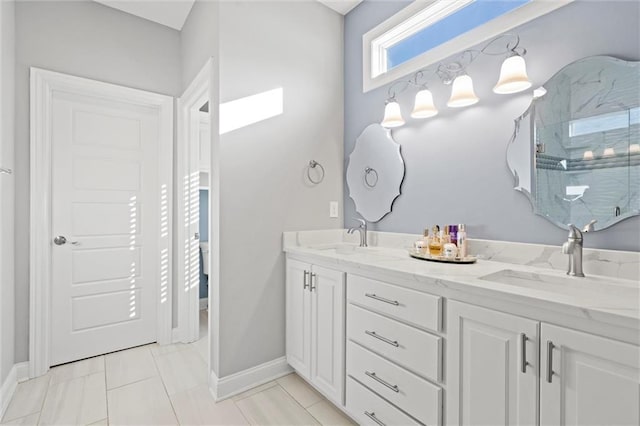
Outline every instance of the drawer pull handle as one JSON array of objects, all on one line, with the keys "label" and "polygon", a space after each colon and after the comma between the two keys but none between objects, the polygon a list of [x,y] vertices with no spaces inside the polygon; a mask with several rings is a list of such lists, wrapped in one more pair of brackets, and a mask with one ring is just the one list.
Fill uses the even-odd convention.
[{"label": "drawer pull handle", "polygon": [[546,380],[548,383],[552,383],[553,375],[554,374],[553,367],[553,350],[555,346],[552,342],[553,341],[548,341],[547,344],[547,363]]},{"label": "drawer pull handle", "polygon": [[528,341],[528,337],[523,333],[520,334],[521,354],[521,371],[522,373],[526,373],[526,368],[529,364],[530,365],[527,361],[526,354],[526,342]]},{"label": "drawer pull handle", "polygon": [[385,423],[384,423],[376,417],[374,412],[372,412],[364,411],[364,414],[376,423],[381,426],[386,426]]},{"label": "drawer pull handle", "polygon": [[375,372],[373,372],[365,371],[365,374],[369,377],[373,379],[383,385],[397,393],[399,393],[399,389],[397,385],[392,385],[377,376]]},{"label": "drawer pull handle", "polygon": [[399,343],[397,341],[393,341],[385,337],[378,335],[375,331],[371,331],[365,330],[366,334],[382,341],[395,347],[399,347]]},{"label": "drawer pull handle", "polygon": [[310,272],[306,270],[304,270],[303,283],[303,290],[309,288],[308,277],[309,279]]},{"label": "drawer pull handle", "polygon": [[365,296],[373,299],[396,306],[399,306],[399,302],[397,301],[392,300],[384,298],[384,297],[377,296],[376,294],[365,293]]}]

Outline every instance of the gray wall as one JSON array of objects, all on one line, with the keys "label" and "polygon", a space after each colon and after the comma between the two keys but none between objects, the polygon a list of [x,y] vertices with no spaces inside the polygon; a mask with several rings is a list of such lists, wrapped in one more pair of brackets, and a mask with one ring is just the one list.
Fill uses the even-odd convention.
[{"label": "gray wall", "polygon": [[29,274],[28,270],[29,248],[29,107],[29,66],[37,67],[178,97],[181,92],[179,32],[90,1],[56,1],[34,2],[17,2],[16,9],[16,148],[15,157],[16,201],[15,205],[16,219],[15,237],[16,241],[16,362],[25,361],[28,357],[29,297]]},{"label": "gray wall", "polygon": [[[401,144],[406,166],[406,174],[401,196],[397,199],[392,213],[371,227],[380,231],[420,233],[426,225],[467,222],[469,237],[557,245],[566,239],[567,232],[534,214],[527,198],[512,189],[513,180],[506,166],[506,148],[513,129],[513,119],[527,108],[529,95],[494,95],[491,90],[499,75],[500,59],[481,59],[472,64],[468,71],[473,78],[476,91],[481,100],[477,105],[461,110],[447,109],[445,105],[451,88],[435,82],[431,87],[441,115],[426,121],[408,120],[406,125],[393,131],[393,138]],[[529,76],[535,85],[541,85],[566,64],[587,56],[610,55],[633,60],[640,60],[640,43],[638,35],[640,3],[609,1],[587,2],[578,1],[516,29],[528,51],[526,57]],[[388,86],[362,94],[362,35],[404,7],[408,3],[400,1],[365,1],[348,14],[345,20],[345,167],[358,135],[369,123],[381,122]],[[635,217],[624,221],[606,230],[590,234],[584,238],[586,247],[640,251],[640,217]],[[405,119],[409,117],[415,91],[409,90],[398,96]],[[356,215],[355,207],[345,187],[345,209],[346,225],[351,225],[351,217]]]},{"label": "gray wall", "polygon": [[[3,383],[14,363],[15,342],[14,335],[14,290],[15,286],[14,277],[14,175],[1,174],[0,179],[0,384]],[[15,12],[14,1],[0,1],[0,167],[14,169],[14,75],[15,62],[14,30]]]},{"label": "gray wall", "polygon": [[[284,263],[281,244],[282,231],[343,227],[342,219],[329,219],[328,214],[329,200],[342,201],[343,117],[343,17],[314,1],[290,2],[267,1],[241,2],[219,3],[219,57],[220,73],[220,101],[224,102],[279,87],[284,88],[284,114],[221,136],[220,147],[221,178],[220,209],[220,244],[222,248],[219,293],[220,345],[218,377],[223,377],[285,355]],[[183,33],[183,81],[186,86],[209,56],[217,57],[211,33],[211,22],[194,15],[204,6],[198,1],[189,19],[200,20],[200,33],[188,26]],[[326,168],[326,178],[319,186],[309,186],[304,179],[305,167],[312,158],[318,161]],[[192,41],[185,46],[187,30]]]}]

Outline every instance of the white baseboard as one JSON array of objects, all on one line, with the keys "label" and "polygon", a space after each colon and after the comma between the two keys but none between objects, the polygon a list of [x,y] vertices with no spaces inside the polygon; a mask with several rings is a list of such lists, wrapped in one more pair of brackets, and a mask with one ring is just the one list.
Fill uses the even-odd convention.
[{"label": "white baseboard", "polygon": [[215,400],[220,401],[228,398],[293,372],[293,370],[288,364],[285,356],[225,377],[219,378],[212,372],[210,379],[210,390]]},{"label": "white baseboard", "polygon": [[29,366],[28,362],[23,362],[16,364],[14,364],[0,388],[0,420],[4,415],[6,410],[15,392],[18,383],[27,380],[29,377]]},{"label": "white baseboard", "polygon": [[200,310],[204,310],[208,309],[208,298],[200,298],[199,301],[199,308]]}]

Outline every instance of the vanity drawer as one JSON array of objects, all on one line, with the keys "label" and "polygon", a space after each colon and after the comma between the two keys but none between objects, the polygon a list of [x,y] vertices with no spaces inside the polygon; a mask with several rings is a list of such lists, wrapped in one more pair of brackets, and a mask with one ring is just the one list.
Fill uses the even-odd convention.
[{"label": "vanity drawer", "polygon": [[427,425],[435,425],[440,424],[441,396],[442,389],[426,381],[352,342],[348,342],[347,353],[347,374],[361,382],[392,403]]},{"label": "vanity drawer", "polygon": [[441,338],[423,331],[353,305],[349,304],[347,310],[347,338],[360,344],[410,370],[425,377],[438,381],[440,380]]},{"label": "vanity drawer", "polygon": [[440,331],[441,327],[441,297],[436,296],[396,286],[379,281],[349,274],[347,280],[347,294],[348,300],[361,306],[368,307],[382,313],[387,314],[406,322],[431,330]]},{"label": "vanity drawer", "polygon": [[346,408],[350,415],[361,425],[385,426],[400,425],[420,425],[420,424],[380,397],[357,382],[352,378],[348,377],[346,385]]}]

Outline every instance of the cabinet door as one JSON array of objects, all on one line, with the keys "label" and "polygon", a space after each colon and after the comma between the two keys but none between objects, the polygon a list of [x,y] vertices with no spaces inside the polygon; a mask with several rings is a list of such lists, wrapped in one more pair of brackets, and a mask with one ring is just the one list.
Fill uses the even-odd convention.
[{"label": "cabinet door", "polygon": [[343,405],[344,385],[344,363],[345,351],[344,346],[345,336],[344,332],[345,324],[345,298],[344,273],[320,267],[314,265],[313,268],[311,293],[312,297],[311,322],[312,332],[311,347],[312,355],[311,382],[335,402]]},{"label": "cabinet door", "polygon": [[539,322],[459,302],[451,301],[448,305],[448,313],[449,347],[447,353],[447,424],[454,425],[537,425],[537,414]]},{"label": "cabinet door", "polygon": [[541,333],[543,345],[541,349],[542,359],[540,394],[541,398],[540,415],[541,425],[640,425],[640,347],[580,332],[542,323]]},{"label": "cabinet door", "polygon": [[311,265],[287,258],[286,265],[286,348],[287,362],[300,374],[305,377],[310,378],[311,356],[311,311],[311,296],[309,288]]}]

